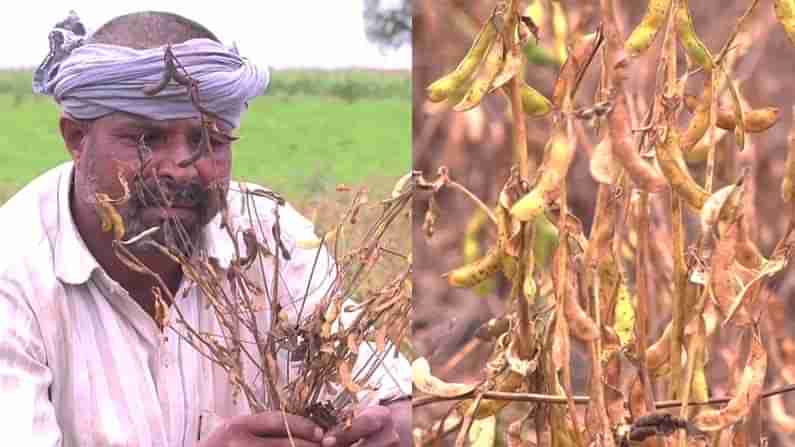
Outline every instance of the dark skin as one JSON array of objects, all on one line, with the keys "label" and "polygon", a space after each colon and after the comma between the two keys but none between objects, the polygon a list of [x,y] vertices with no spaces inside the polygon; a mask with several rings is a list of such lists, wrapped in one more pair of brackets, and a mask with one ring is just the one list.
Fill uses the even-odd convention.
[{"label": "dark skin", "polygon": [[[127,227],[126,239],[154,226],[163,226],[178,220],[191,238],[195,238],[203,227],[220,211],[221,203],[215,198],[226,194],[231,176],[231,143],[222,136],[233,131],[221,121],[214,122],[220,133],[212,135],[212,151],[191,164],[180,166],[179,162],[188,159],[199,148],[202,141],[201,122],[199,118],[157,121],[124,113],[115,113],[89,122],[75,120],[65,115],[60,118],[60,130],[66,146],[75,163],[71,204],[71,211],[78,230],[88,249],[109,276],[121,285],[153,319],[155,310],[152,288],[159,285],[154,278],[132,271],[119,260],[112,248],[113,233],[102,231],[95,198],[95,193],[103,193],[114,199],[122,197],[124,192],[120,176],[134,189],[138,178],[145,184],[186,185],[197,185],[205,191],[220,191],[220,194],[209,193],[203,201],[177,200],[170,203],[171,207],[133,200],[115,205]],[[231,418],[200,443],[201,447],[248,446],[344,447],[354,444],[371,447],[411,446],[411,406],[406,400],[385,406],[374,406],[364,409],[354,420],[350,430],[333,430],[323,436],[320,428],[308,419],[273,411]],[[172,293],[176,293],[182,278],[180,265],[155,250],[133,246],[131,250],[143,263],[162,278]],[[144,166],[140,163],[142,141],[147,148]],[[288,438],[285,422],[289,425],[293,440]],[[159,231],[154,239],[166,238]]]},{"label": "dark skin", "polygon": [[[113,233],[103,232],[95,206],[95,193],[104,193],[115,199],[123,196],[125,190],[117,177],[122,176],[129,185],[134,185],[136,176],[142,174],[144,182],[153,183],[155,178],[164,182],[170,179],[179,184],[196,182],[207,190],[214,184],[219,185],[225,190],[228,186],[231,166],[231,146],[215,140],[213,156],[204,157],[185,167],[180,167],[178,162],[188,158],[197,149],[201,139],[201,124],[199,119],[172,120],[167,122],[150,120],[127,114],[116,113],[87,123],[61,117],[60,124],[62,135],[76,166],[72,195],[72,212],[78,229],[89,250],[109,276],[125,288],[147,313],[154,316],[154,299],[151,290],[157,284],[154,278],[131,271],[118,258],[112,249]],[[189,233],[194,234],[218,212],[220,205],[216,200],[204,206],[162,210],[157,206],[141,209],[129,203],[115,205],[127,224],[128,231],[126,238],[154,225],[162,225],[166,218],[177,218]],[[132,251],[153,271],[159,273],[172,293],[176,292],[182,277],[180,266],[167,257],[154,250],[136,250]],[[139,155],[142,139],[147,148],[145,152],[145,165],[142,170]]]}]

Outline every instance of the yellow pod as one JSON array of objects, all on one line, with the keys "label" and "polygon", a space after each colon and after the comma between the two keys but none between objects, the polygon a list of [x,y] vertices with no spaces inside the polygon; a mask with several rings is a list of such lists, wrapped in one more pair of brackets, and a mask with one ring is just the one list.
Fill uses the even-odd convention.
[{"label": "yellow pod", "polygon": [[555,50],[556,56],[561,64],[565,62],[568,56],[567,50],[568,28],[567,17],[559,1],[552,1],[552,26],[555,39]]},{"label": "yellow pod", "polygon": [[490,20],[487,20],[479,32],[470,48],[455,70],[444,76],[428,86],[426,92],[429,100],[433,102],[441,102],[448,98],[455,90],[460,88],[468,82],[479,66],[496,39],[497,33]]},{"label": "yellow pod", "polygon": [[481,249],[480,242],[478,237],[483,227],[488,221],[488,215],[480,209],[476,209],[467,222],[466,228],[463,241],[463,254],[466,262],[470,262],[480,257]]},{"label": "yellow pod", "polygon": [[636,56],[646,51],[650,46],[665,21],[666,14],[671,4],[671,0],[650,0],[645,14],[639,25],[633,31],[625,43],[625,49],[631,56]]},{"label": "yellow pod", "polygon": [[[523,83],[520,92],[523,113],[530,117],[538,117],[546,115],[551,111],[552,107],[551,101],[531,86],[526,83]],[[509,82],[503,85],[504,92],[509,101],[512,99],[512,83]]]},{"label": "yellow pod", "polygon": [[121,240],[126,232],[123,220],[118,212],[111,203],[109,196],[103,193],[98,193],[95,195],[97,200],[96,205],[96,210],[100,219],[101,228],[104,233],[113,230],[114,240]]},{"label": "yellow pod", "polygon": [[510,280],[514,278],[518,271],[518,260],[504,253],[500,261],[501,269],[505,277]]},{"label": "yellow pod", "polygon": [[728,108],[720,107],[716,119],[716,126],[722,129],[727,130],[734,130],[736,126],[736,117],[734,111]]},{"label": "yellow pod", "polygon": [[494,274],[500,265],[500,260],[502,257],[502,252],[498,246],[494,246],[481,258],[456,269],[450,272],[447,277],[449,285],[455,287],[463,287],[467,288],[472,287],[480,283]]},{"label": "yellow pod", "polygon": [[505,49],[502,43],[502,39],[498,37],[491,46],[467,92],[463,99],[454,106],[454,111],[466,111],[479,105],[485,94],[491,90],[493,82],[501,70],[506,61],[505,54]]},{"label": "yellow pod", "polygon": [[[744,113],[743,118],[743,122],[746,132],[755,133],[763,132],[773,126],[778,120],[779,109],[775,107],[763,107],[765,108],[755,109]],[[716,122],[717,127],[727,130],[735,130],[737,121],[735,112],[731,109],[722,107],[719,110]]]},{"label": "yellow pod", "polygon": [[689,9],[687,0],[680,0],[679,6],[677,10],[675,20],[677,32],[682,44],[691,60],[707,72],[711,72],[713,68],[713,61],[712,56],[709,50],[699,38],[695,31]]},{"label": "yellow pod", "polygon": [[531,2],[525,10],[524,15],[528,16],[532,19],[535,24],[540,24],[544,23],[546,15],[545,12],[543,2],[539,0],[536,0]]},{"label": "yellow pod", "polygon": [[[726,130],[734,130],[736,126],[736,120],[734,110],[727,107],[718,107],[716,122],[716,127]],[[689,112],[694,113],[701,107],[703,106],[703,101],[693,95],[685,94],[684,97],[684,103]]]},{"label": "yellow pod", "polygon": [[554,133],[547,144],[545,161],[540,170],[541,174],[533,189],[512,206],[510,214],[521,221],[528,221],[533,219],[543,212],[545,205],[547,193],[559,187],[560,183],[565,180],[570,165],[574,157],[574,149],[563,132],[558,129]]},{"label": "yellow pod", "polygon": [[531,117],[536,117],[548,114],[551,110],[551,102],[542,94],[528,84],[524,83],[521,88],[521,96],[523,111],[525,114]]},{"label": "yellow pod", "polygon": [[755,109],[745,113],[744,117],[745,131],[752,133],[760,133],[770,128],[778,121],[779,109],[775,107],[763,107],[765,108]]},{"label": "yellow pod", "polygon": [[[684,157],[687,163],[693,164],[706,162],[709,150],[713,146],[703,139],[688,151],[683,151]],[[727,131],[719,128],[715,130],[715,135],[712,143],[716,146],[716,150],[723,150],[726,146],[721,142],[727,133]]]},{"label": "yellow pod", "polygon": [[795,0],[774,0],[774,8],[775,14],[779,22],[783,27],[790,41],[795,45]]},{"label": "yellow pod", "polygon": [[685,164],[679,143],[679,137],[674,128],[670,128],[665,141],[660,145],[658,145],[656,153],[660,167],[672,188],[678,194],[684,199],[686,203],[696,210],[700,210],[710,195],[699,185],[695,181],[690,175]]},{"label": "yellow pod", "polygon": [[709,127],[711,118],[712,84],[711,75],[705,78],[704,92],[701,101],[696,108],[687,128],[683,133],[681,139],[681,150],[686,153],[690,151],[703,137]]}]

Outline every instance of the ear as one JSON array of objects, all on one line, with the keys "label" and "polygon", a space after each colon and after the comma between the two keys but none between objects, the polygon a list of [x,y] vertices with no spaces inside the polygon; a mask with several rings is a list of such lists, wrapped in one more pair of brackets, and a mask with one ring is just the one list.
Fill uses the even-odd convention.
[{"label": "ear", "polygon": [[86,146],[85,143],[88,136],[90,125],[85,122],[78,121],[64,114],[60,118],[59,124],[61,133],[66,147],[75,162],[78,161]]}]

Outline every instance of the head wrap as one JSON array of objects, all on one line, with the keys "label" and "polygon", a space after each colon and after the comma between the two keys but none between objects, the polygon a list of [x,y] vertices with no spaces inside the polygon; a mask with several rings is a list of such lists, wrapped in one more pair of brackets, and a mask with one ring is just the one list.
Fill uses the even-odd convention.
[{"label": "head wrap", "polygon": [[[115,45],[92,43],[85,44],[85,38],[72,30],[56,26],[50,35],[51,52],[34,75],[34,91],[53,96],[69,115],[79,119],[94,119],[117,111],[135,114],[156,120],[191,118],[200,116],[200,112],[192,102],[187,88],[172,79],[166,87],[154,96],[144,94],[144,87],[158,84],[165,71],[165,46],[141,50]],[[239,127],[240,118],[249,100],[263,93],[269,82],[269,73],[238,55],[236,49],[227,47],[210,39],[193,39],[171,46],[171,50],[177,62],[196,83],[201,107],[235,127]]]}]

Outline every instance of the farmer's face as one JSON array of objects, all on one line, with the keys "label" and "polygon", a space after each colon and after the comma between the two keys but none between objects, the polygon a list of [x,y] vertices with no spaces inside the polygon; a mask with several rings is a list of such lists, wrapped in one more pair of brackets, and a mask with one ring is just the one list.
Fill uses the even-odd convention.
[{"label": "farmer's face", "polygon": [[161,229],[154,238],[175,248],[188,250],[190,244],[195,242],[198,231],[216,215],[228,188],[230,176],[230,141],[221,135],[231,133],[228,127],[216,122],[219,133],[211,132],[212,152],[204,148],[204,155],[191,164],[190,157],[202,148],[203,143],[201,121],[197,119],[157,121],[126,114],[117,113],[93,121],[85,133],[84,148],[76,161],[75,188],[77,200],[94,206],[96,193],[105,193],[113,200],[124,196],[124,181],[129,185],[130,195],[128,201],[115,205],[126,226],[125,239],[158,225]]}]

